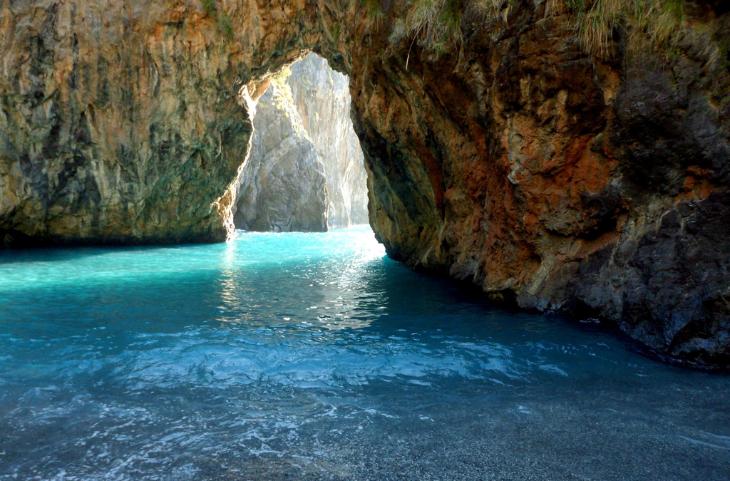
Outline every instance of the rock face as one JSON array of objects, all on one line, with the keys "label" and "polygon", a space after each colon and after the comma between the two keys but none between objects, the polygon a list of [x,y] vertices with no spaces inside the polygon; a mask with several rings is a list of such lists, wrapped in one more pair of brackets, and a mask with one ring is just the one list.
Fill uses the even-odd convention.
[{"label": "rock face", "polygon": [[351,102],[349,87],[349,79],[344,75],[332,70],[325,59],[315,54],[310,54],[301,61],[294,64],[291,68],[292,73],[288,80],[295,104],[303,122],[303,126],[312,140],[323,163],[326,177],[328,203],[327,210],[328,226],[333,227],[346,227],[353,224],[368,224],[367,176],[364,166],[364,159],[359,140],[354,131],[350,116]]},{"label": "rock face", "polygon": [[277,76],[257,103],[250,154],[240,174],[235,204],[234,223],[237,228],[264,231],[325,231],[329,227],[344,227],[354,224],[367,223],[367,182],[362,150],[350,119],[351,103],[347,77],[330,69],[325,59],[313,53]]},{"label": "rock face", "polygon": [[236,97],[237,68],[243,55],[208,39],[220,34],[217,26],[203,11],[179,7],[175,2],[120,2],[110,1],[36,1],[4,2],[0,7],[0,35],[5,66],[0,81],[0,238],[6,246],[33,243],[208,241],[225,239],[226,223],[221,221],[227,209],[225,193],[243,159],[252,128]]},{"label": "rock face", "polygon": [[[417,267],[436,270],[480,285],[491,298],[515,303],[523,308],[564,312],[577,319],[596,319],[612,324],[660,357],[698,364],[730,365],[730,210],[727,194],[730,181],[730,81],[727,64],[729,15],[704,5],[688,10],[702,30],[687,30],[677,38],[673,57],[656,53],[649,45],[639,50],[627,44],[611,59],[587,54],[571,32],[576,28],[569,14],[549,2],[533,8],[524,4],[484,23],[477,15],[461,20],[464,41],[457,57],[410,49],[408,36],[398,41],[397,22],[377,31],[351,49],[356,129],[364,146],[370,175],[370,220],[391,255]],[[377,45],[387,54],[372,61]]]},{"label": "rock face", "polygon": [[235,227],[248,230],[284,232],[293,231],[327,231],[327,198],[324,166],[313,144],[302,126],[302,121],[294,105],[289,87],[284,79],[276,79],[258,101],[254,118],[254,134],[252,138],[250,154],[241,172],[234,214]]},{"label": "rock face", "polygon": [[413,266],[440,271],[479,284],[491,298],[512,301],[523,307],[566,312],[577,318],[595,318],[611,323],[658,355],[689,363],[730,366],[730,82],[727,56],[730,31],[726,2],[685,2],[688,18],[668,49],[630,48],[642,31],[626,32],[618,23],[609,37],[617,45],[613,56],[590,53],[576,40],[575,16],[560,0],[504,2],[497,14],[480,14],[476,0],[457,2],[466,13],[458,19],[459,42],[445,53],[425,47],[419,39],[402,27],[410,2],[330,2],[226,0],[205,8],[194,1],[22,0],[0,6],[0,39],[4,62],[0,83],[0,237],[6,245],[71,242],[221,241],[230,230],[237,174],[252,131],[247,107],[261,92],[266,78],[310,49],[350,76],[354,126],[363,147],[368,175],[370,222],[391,255]]}]

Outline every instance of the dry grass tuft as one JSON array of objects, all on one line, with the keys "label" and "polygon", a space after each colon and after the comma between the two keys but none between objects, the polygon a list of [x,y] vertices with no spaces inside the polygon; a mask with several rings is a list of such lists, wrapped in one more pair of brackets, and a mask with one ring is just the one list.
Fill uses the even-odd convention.
[{"label": "dry grass tuft", "polygon": [[[666,47],[677,32],[681,31],[684,20],[684,0],[596,0],[589,2],[582,0],[570,0],[569,7],[575,12],[579,36],[582,44],[592,54],[603,57],[608,57],[614,54],[616,44],[615,37],[618,30],[623,27],[629,34],[629,40],[646,40],[655,47]],[[647,42],[634,42],[629,43],[644,48]]]},{"label": "dry grass tuft", "polygon": [[[681,44],[700,38],[686,19],[685,0],[546,0],[544,15],[570,15],[574,18],[576,35],[586,52],[601,58],[610,58],[616,55],[620,44],[629,54],[650,51],[664,55],[673,55]],[[442,53],[459,51],[465,43],[465,27],[470,29],[467,35],[475,28],[492,29],[509,26],[518,9],[534,8],[531,3],[524,0],[408,0],[404,8],[399,10],[400,18],[392,19],[389,40],[394,45],[404,40],[410,42],[406,63],[415,44],[438,57]],[[368,15],[380,22],[384,16],[380,0],[359,0],[367,9]],[[707,57],[723,57],[714,45]]]}]

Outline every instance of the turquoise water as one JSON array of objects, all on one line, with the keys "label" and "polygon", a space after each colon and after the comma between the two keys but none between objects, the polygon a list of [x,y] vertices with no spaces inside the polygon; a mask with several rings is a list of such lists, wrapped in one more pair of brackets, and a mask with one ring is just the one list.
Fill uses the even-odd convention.
[{"label": "turquoise water", "polygon": [[454,284],[415,273],[387,258],[367,227],[320,234],[242,234],[228,244],[151,248],[81,248],[0,253],[0,480],[281,480],[285,479],[386,480],[724,480],[730,472],[730,377],[667,367],[637,355],[611,335],[587,330],[555,318],[495,309]]}]

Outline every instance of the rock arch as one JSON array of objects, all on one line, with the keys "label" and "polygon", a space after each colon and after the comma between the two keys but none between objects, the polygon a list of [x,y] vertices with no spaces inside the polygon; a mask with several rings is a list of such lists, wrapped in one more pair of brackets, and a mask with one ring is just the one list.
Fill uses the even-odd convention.
[{"label": "rock arch", "polygon": [[[690,362],[727,364],[730,359],[730,231],[727,92],[730,82],[724,61],[710,61],[687,39],[674,59],[652,54],[605,59],[586,53],[576,39],[574,17],[557,2],[518,2],[495,18],[462,17],[459,49],[438,56],[396,32],[406,7],[402,2],[243,0],[196,1],[26,0],[0,4],[0,27],[4,62],[0,88],[0,236],[5,244],[221,241],[230,227],[231,186],[252,132],[242,92],[255,97],[267,75],[311,50],[350,76],[354,124],[365,151],[369,177],[371,224],[391,255],[413,266],[441,271],[480,285],[491,297],[515,302],[522,307],[568,311],[578,317],[608,320],[658,354]],[[727,45],[728,15],[710,2],[696,2],[699,41]]]}]

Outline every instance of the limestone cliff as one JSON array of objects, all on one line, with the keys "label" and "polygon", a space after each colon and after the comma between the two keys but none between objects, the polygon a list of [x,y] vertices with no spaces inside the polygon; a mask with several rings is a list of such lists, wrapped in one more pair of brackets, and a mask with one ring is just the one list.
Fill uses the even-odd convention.
[{"label": "limestone cliff", "polygon": [[257,102],[250,153],[240,173],[234,212],[235,227],[248,230],[284,232],[293,231],[327,231],[327,197],[324,166],[312,142],[302,126],[302,121],[294,104],[290,88],[285,79],[276,79]]},{"label": "limestone cliff", "polygon": [[236,227],[249,230],[296,231],[323,231],[330,227],[344,227],[353,224],[367,223],[367,184],[363,155],[350,118],[350,98],[347,77],[332,70],[324,59],[313,53],[279,74],[257,103],[250,154],[240,174],[234,210],[234,223]]},{"label": "limestone cliff", "polygon": [[349,79],[344,75],[329,68],[326,60],[314,54],[310,54],[301,61],[294,64],[291,68],[292,73],[287,82],[292,90],[294,101],[302,119],[304,127],[315,146],[324,166],[327,185],[328,206],[327,211],[328,225],[332,227],[344,227],[354,224],[368,223],[367,200],[367,176],[364,166],[364,157],[350,117],[351,101],[349,90]]},{"label": "limestone cliff", "polygon": [[[682,2],[684,19],[659,31],[640,23],[664,13],[653,10],[633,24],[620,15],[608,16],[603,29],[583,34],[572,2],[547,0],[429,2],[347,1],[338,2],[229,0],[200,4],[194,1],[23,0],[0,3],[0,46],[3,56],[0,96],[0,232],[5,245],[70,242],[134,242],[223,239],[230,228],[235,179],[252,132],[247,105],[261,93],[263,80],[310,49],[351,78],[354,126],[365,152],[371,224],[391,255],[413,266],[438,270],[480,285],[491,298],[513,301],[526,308],[551,309],[610,322],[657,354],[691,363],[730,365],[730,80],[728,72],[729,19],[725,1]],[[603,2],[585,1],[589,21]],[[580,38],[599,38],[604,46],[589,49]],[[432,15],[423,5],[445,7]]]}]

